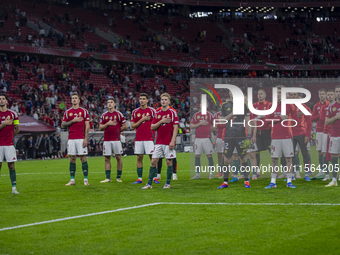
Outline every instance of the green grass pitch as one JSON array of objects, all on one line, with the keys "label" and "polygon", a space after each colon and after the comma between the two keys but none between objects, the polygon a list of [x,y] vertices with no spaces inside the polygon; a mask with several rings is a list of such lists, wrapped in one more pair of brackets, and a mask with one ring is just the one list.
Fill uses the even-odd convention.
[{"label": "green grass pitch", "polygon": [[[90,186],[84,186],[80,162],[77,158],[76,186],[64,187],[69,180],[69,159],[16,162],[17,179],[19,195],[12,195],[7,165],[3,164],[0,181],[0,254],[175,254],[339,254],[340,243],[336,241],[340,235],[339,209],[340,199],[338,187],[324,188],[325,182],[319,181],[306,182],[302,180],[295,181],[296,189],[287,189],[282,178],[277,181],[278,189],[269,190],[263,188],[270,183],[268,178],[262,178],[251,182],[252,189],[244,189],[243,182],[231,183],[229,189],[218,190],[217,188],[223,181],[219,179],[190,180],[190,154],[178,154],[178,181],[171,181],[172,188],[167,190],[162,189],[166,176],[166,165],[164,161],[161,184],[154,184],[152,190],[141,190],[142,185],[131,185],[136,179],[136,156],[123,157],[123,183],[98,183],[105,178],[103,157],[88,158]],[[2,230],[4,228],[124,208],[160,202],[184,203],[182,204],[160,204],[73,219],[14,229]],[[149,159],[144,157],[144,182],[146,181],[150,164]],[[270,160],[269,152],[262,152],[262,163],[268,164]],[[312,147],[312,163],[316,164],[318,159],[315,147]],[[112,159],[113,166],[112,177],[116,175],[115,159]],[[250,204],[214,204],[212,203],[248,203]],[[322,203],[325,205],[310,205],[313,203]],[[189,204],[191,203],[210,203],[212,204]],[[268,206],[264,203],[277,203]],[[308,203],[303,205],[297,203]]]}]

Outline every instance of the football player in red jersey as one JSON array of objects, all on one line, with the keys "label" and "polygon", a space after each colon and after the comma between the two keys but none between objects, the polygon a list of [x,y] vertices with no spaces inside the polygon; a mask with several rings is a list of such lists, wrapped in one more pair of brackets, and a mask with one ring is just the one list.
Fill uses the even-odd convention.
[{"label": "football player in red jersey", "polygon": [[82,167],[84,178],[84,185],[89,185],[88,180],[88,165],[86,157],[88,150],[87,148],[89,132],[89,115],[87,110],[79,106],[80,100],[78,93],[72,93],[72,108],[68,109],[65,113],[63,119],[61,127],[66,129],[68,126],[69,134],[68,142],[67,146],[68,150],[68,154],[70,157],[70,172],[71,180],[65,186],[75,185],[76,158],[78,154],[82,163]]},{"label": "football player in red jersey", "polygon": [[[148,107],[148,101],[149,97],[147,93],[141,93],[139,96],[140,107],[136,109],[132,112],[131,127],[132,129],[136,129],[136,133],[134,153],[137,154],[137,173],[138,177],[137,181],[132,184],[138,184],[143,183],[142,177],[143,173],[143,154],[149,155],[151,161],[152,156],[152,152],[154,147],[154,133],[151,129],[151,124],[155,116],[156,112],[154,108]],[[155,179],[155,183],[159,182]]]},{"label": "football player in red jersey", "polygon": [[[330,157],[329,150],[330,134],[332,130],[332,124],[328,125],[325,124],[324,127],[323,131],[322,146],[323,160],[322,169],[325,174],[325,176],[322,180],[322,181],[326,181],[330,180],[329,171],[329,158],[327,157],[327,153]],[[328,90],[327,91],[327,100],[329,101],[329,105],[328,106],[326,104],[321,107],[320,116],[321,119],[325,119],[327,113],[329,109],[329,106],[335,102],[335,94],[334,90],[330,89]],[[314,178],[317,179],[319,178]]]},{"label": "football player in red jersey", "polygon": [[16,180],[15,163],[17,160],[16,154],[16,150],[14,145],[15,137],[19,132],[19,121],[17,113],[7,108],[8,99],[6,94],[0,94],[0,171],[5,157],[8,165],[12,187],[12,194],[19,194],[16,188]]},{"label": "football player in red jersey", "polygon": [[[157,183],[161,178],[161,174],[163,158],[162,158],[158,161],[157,170],[157,177],[155,174],[155,183]],[[177,171],[177,161],[176,157],[172,159],[173,163],[173,180],[178,180]],[[173,107],[169,106],[169,108],[177,112]],[[158,111],[162,109],[162,107],[160,107],[155,110]]]},{"label": "football player in red jersey", "polygon": [[[322,161],[323,163],[322,147],[323,129],[325,124],[324,120],[320,118],[320,113],[322,106],[330,104],[326,98],[326,89],[322,88],[318,90],[318,93],[320,101],[314,105],[313,110],[312,116],[311,118],[312,122],[317,122],[316,125],[316,150],[318,151],[319,157],[319,169],[321,169]],[[320,171],[316,176],[316,177],[320,177],[324,174]]]},{"label": "football player in red jersey", "polygon": [[111,161],[112,152],[115,156],[117,161],[117,175],[116,182],[122,182],[121,178],[122,170],[123,165],[121,155],[123,151],[122,148],[122,144],[120,140],[120,135],[121,131],[127,130],[127,126],[125,118],[121,112],[115,110],[115,102],[113,97],[109,97],[107,103],[108,111],[102,114],[101,119],[99,130],[104,132],[103,154],[105,157],[105,167],[106,179],[100,182],[103,183],[112,182],[111,177]]},{"label": "football player in red jersey", "polygon": [[175,144],[178,131],[178,118],[177,113],[173,109],[169,108],[171,98],[168,93],[163,93],[161,96],[161,101],[162,107],[160,111],[156,111],[156,117],[153,121],[151,126],[151,130],[157,130],[157,137],[156,142],[153,153],[149,175],[148,184],[141,189],[152,189],[152,181],[158,168],[156,168],[159,158],[165,157],[167,161],[167,180],[164,186],[165,190],[166,189],[170,188],[170,184],[171,178],[173,171],[173,164],[172,159],[176,157]]},{"label": "football player in red jersey", "polygon": [[[214,165],[212,154],[214,153],[213,145],[211,139],[211,132],[215,129],[213,126],[214,122],[214,118],[213,114],[208,111],[204,114],[200,111],[194,114],[191,121],[190,126],[191,130],[195,130],[195,138],[194,142],[195,154],[195,163],[196,175],[191,179],[200,179],[200,174],[201,160],[201,156],[204,152],[207,156],[209,167],[213,167]],[[210,168],[211,171],[209,175],[209,179],[213,179],[213,175],[212,168]]]},{"label": "football player in red jersey", "polygon": [[331,154],[331,162],[332,166],[330,169],[332,172],[332,181],[325,187],[338,186],[337,179],[339,168],[340,145],[340,85],[335,86],[335,95],[336,99],[334,103],[330,105],[329,105],[327,113],[325,120],[325,124],[328,125],[332,125],[332,129],[331,134],[329,145],[329,151]]},{"label": "football player in red jersey", "polygon": [[282,125],[282,120],[286,120],[290,119],[297,120],[297,113],[296,108],[292,105],[286,105],[286,115],[282,115],[281,102],[281,88],[285,86],[282,85],[277,86],[277,91],[278,103],[274,113],[267,116],[258,116],[258,118],[263,118],[268,119],[267,123],[271,123],[272,128],[271,137],[271,153],[273,170],[271,174],[271,181],[269,185],[265,187],[267,189],[276,188],[276,181],[278,169],[278,160],[283,154],[285,158],[287,163],[287,181],[287,188],[295,188],[291,181],[292,181],[292,173],[293,169],[292,164],[292,160],[294,156],[294,151],[292,137],[293,139],[292,127],[287,127],[287,123]]}]

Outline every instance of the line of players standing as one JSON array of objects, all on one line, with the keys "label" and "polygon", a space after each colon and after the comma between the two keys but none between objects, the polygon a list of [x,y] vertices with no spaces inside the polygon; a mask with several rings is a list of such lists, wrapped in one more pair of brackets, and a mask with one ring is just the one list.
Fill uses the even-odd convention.
[{"label": "line of players standing", "polygon": [[[320,89],[318,92],[320,101],[314,106],[312,116],[303,114],[301,110],[292,105],[287,105],[286,115],[282,115],[280,100],[282,85],[278,87],[278,105],[274,113],[268,116],[257,116],[251,113],[246,102],[243,116],[233,116],[233,98],[230,92],[230,97],[219,112],[214,116],[209,112],[204,116],[200,111],[194,115],[191,122],[191,128],[196,130],[195,145],[195,160],[196,174],[192,179],[200,179],[200,157],[204,153],[208,156],[209,166],[213,166],[212,152],[214,152],[211,140],[211,131],[216,128],[212,126],[214,118],[228,120],[227,124],[217,126],[218,132],[216,141],[219,167],[234,165],[236,169],[240,167],[255,166],[255,172],[252,179],[258,178],[260,162],[260,152],[268,149],[272,159],[272,166],[278,166],[278,159],[281,158],[281,165],[288,167],[289,171],[279,177],[287,179],[287,187],[295,188],[291,181],[300,177],[300,171],[305,170],[305,181],[310,181],[311,168],[318,168],[319,172],[313,179],[330,180],[329,173],[329,167],[337,168],[340,149],[337,127],[340,114],[337,107],[340,100],[340,86],[336,86],[335,90]],[[319,155],[319,165],[311,165],[310,152],[310,141],[312,122],[317,122],[316,144]],[[260,88],[258,92],[258,102],[252,105],[255,109],[264,110],[271,108],[271,103],[265,101],[266,92]],[[278,119],[272,123],[264,121],[265,125],[258,128],[251,127],[247,124],[249,119]],[[216,175],[224,178],[224,183],[218,188],[228,188],[229,171]],[[271,183],[266,188],[276,188],[276,180],[279,176],[277,172],[271,172]],[[290,119],[296,120],[297,125],[292,128],[285,127],[281,121]],[[325,187],[337,186],[337,173],[333,172],[332,182]],[[244,172],[245,187],[250,189],[249,180],[249,172]],[[302,96],[298,93],[289,93],[287,97],[298,99]],[[246,122],[246,127],[239,125],[230,126],[230,120],[239,123]],[[304,166],[300,165],[298,151],[302,151]],[[302,105],[311,113],[309,108],[304,104]],[[213,179],[212,171],[208,178]],[[235,181],[235,176],[230,182]]]}]

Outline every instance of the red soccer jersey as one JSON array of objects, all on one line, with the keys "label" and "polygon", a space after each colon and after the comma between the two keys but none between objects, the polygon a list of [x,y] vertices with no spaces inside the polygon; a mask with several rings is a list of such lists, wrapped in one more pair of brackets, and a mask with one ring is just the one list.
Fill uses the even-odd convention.
[{"label": "red soccer jersey", "polygon": [[[332,103],[334,104],[329,105],[328,110],[326,116],[326,117],[331,118],[337,115],[340,111],[340,104],[337,102]],[[333,122],[332,126],[331,137],[340,137],[340,120],[337,120]]]},{"label": "red soccer jersey", "polygon": [[[322,106],[320,114],[321,118],[324,118],[325,120],[328,110],[329,110],[329,105],[327,106],[328,105],[323,105],[325,106]],[[334,124],[327,125],[325,124],[324,126],[323,133],[328,134],[330,134],[332,130],[332,125]]]},{"label": "red soccer jersey", "polygon": [[[309,115],[303,115],[300,117],[297,116],[297,125],[296,126],[292,128],[293,133],[293,137],[294,136],[304,135],[309,137],[310,136],[311,128],[311,116]],[[308,107],[304,104],[301,104],[307,109],[310,113],[310,108]],[[297,108],[296,109],[298,114],[301,110]],[[308,134],[309,132],[309,136]]]},{"label": "red soccer jersey", "polygon": [[197,128],[196,129],[195,138],[210,138],[211,136],[211,125],[213,125],[214,116],[209,112],[208,113],[208,110],[206,115],[202,115],[202,113],[200,112],[195,113],[190,123],[197,124],[203,121],[206,121],[210,124],[206,125],[200,126]]},{"label": "red soccer jersey", "polygon": [[79,107],[80,108],[76,109],[71,108],[66,111],[63,118],[62,122],[67,122],[71,121],[76,117],[81,117],[84,119],[80,122],[74,123],[69,127],[69,140],[78,139],[84,139],[85,137],[85,121],[89,121],[89,115],[87,110],[83,108]]},{"label": "red soccer jersey", "polygon": [[104,132],[104,141],[120,141],[121,126],[126,122],[125,118],[122,113],[116,110],[114,112],[110,113],[111,112],[106,112],[102,114],[100,124],[104,124],[103,125],[112,120],[112,121],[116,121],[118,123],[116,125],[110,126],[107,127]]},{"label": "red soccer jersey", "polygon": [[[263,102],[259,102],[259,101],[253,104],[253,107],[258,110],[267,110],[271,108],[272,107],[272,103],[264,100]],[[261,123],[262,122],[258,121],[257,122],[252,122],[251,125],[255,125],[255,123],[258,127],[257,126],[257,130],[269,130],[271,129],[271,125],[269,125],[265,122],[264,126],[263,124],[260,128]],[[251,119],[255,119],[258,115],[251,113]]]},{"label": "red soccer jersey", "polygon": [[320,115],[321,107],[324,105],[329,105],[329,103],[326,99],[322,105],[321,101],[314,105],[313,109],[312,118],[311,116],[312,122],[316,122],[317,120],[316,131],[317,132],[323,132],[324,124],[324,120],[320,119]]},{"label": "red soccer jersey", "polygon": [[12,125],[5,126],[5,127],[0,130],[0,146],[9,146],[14,145],[15,138],[14,133],[14,125],[19,125],[19,121],[17,113],[11,110],[6,110],[8,111],[2,112],[0,110],[0,124],[4,123],[8,117],[13,120],[13,121]]},{"label": "red soccer jersey", "polygon": [[152,124],[156,124],[157,123],[163,118],[170,117],[172,122],[168,123],[161,124],[157,130],[157,134],[156,145],[160,144],[161,145],[169,145],[172,139],[174,129],[173,125],[178,125],[178,116],[175,110],[174,110],[170,108],[169,109],[165,111],[161,110],[156,111],[156,116],[153,120]]},{"label": "red soccer jersey", "polygon": [[[281,124],[282,122],[280,115],[282,115],[281,108],[281,103],[279,102],[275,111],[275,112],[264,118],[267,119],[278,119],[274,121],[273,120],[273,125],[271,133],[272,139],[288,139],[293,138],[292,128],[290,127],[284,127],[287,126],[291,126],[295,123],[288,123],[291,121],[284,121],[284,126]],[[286,105],[286,114],[289,115],[289,119],[292,119],[297,120],[297,112],[295,106],[291,105]],[[271,127],[272,125],[272,121],[268,121],[270,125]]]},{"label": "red soccer jersey", "polygon": [[132,113],[132,117],[131,121],[135,123],[137,123],[143,116],[147,116],[150,115],[151,117],[149,121],[145,121],[141,123],[141,125],[137,128],[135,141],[154,141],[154,134],[151,130],[151,125],[156,113],[155,109],[150,107],[148,107],[144,110],[140,108],[135,109]]},{"label": "red soccer jersey", "polygon": [[[221,138],[223,138],[223,134],[225,130],[225,125],[221,124],[218,124],[217,127],[217,138],[223,139]],[[219,119],[220,115],[221,115],[221,111],[217,112],[214,116],[214,119]]]}]

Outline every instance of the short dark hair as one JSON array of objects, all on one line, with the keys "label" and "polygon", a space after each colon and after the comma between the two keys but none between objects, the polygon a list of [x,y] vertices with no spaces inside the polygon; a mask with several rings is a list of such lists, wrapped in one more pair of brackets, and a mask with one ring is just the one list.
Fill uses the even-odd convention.
[{"label": "short dark hair", "polygon": [[146,93],[140,93],[139,97],[147,97],[145,98],[149,99],[149,95]]},{"label": "short dark hair", "polygon": [[324,91],[326,93],[327,92],[325,88],[322,88],[317,91],[319,92]]},{"label": "short dark hair", "polygon": [[113,96],[109,96],[107,101],[111,100],[115,102],[114,97]]},{"label": "short dark hair", "polygon": [[337,85],[334,90],[338,88],[340,88],[340,85]]},{"label": "short dark hair", "polygon": [[4,96],[8,102],[8,98],[6,94],[5,93],[1,93],[0,96]]},{"label": "short dark hair", "polygon": [[[330,92],[334,92],[332,93],[336,92],[332,89],[328,89],[327,92],[327,93]],[[339,85],[339,87],[340,87],[340,86]]]},{"label": "short dark hair", "polygon": [[71,95],[71,97],[75,95],[79,98],[77,99],[80,99],[79,94],[76,92],[72,92]]}]

